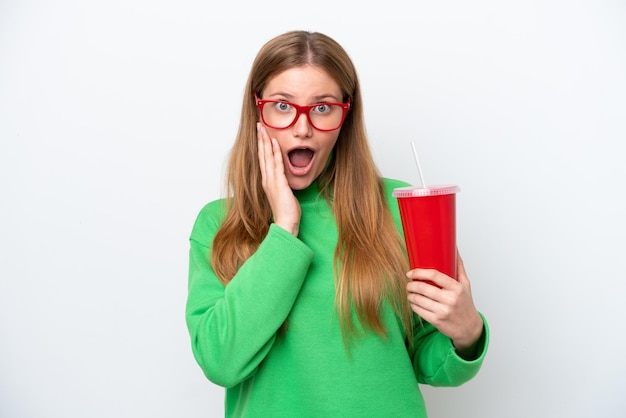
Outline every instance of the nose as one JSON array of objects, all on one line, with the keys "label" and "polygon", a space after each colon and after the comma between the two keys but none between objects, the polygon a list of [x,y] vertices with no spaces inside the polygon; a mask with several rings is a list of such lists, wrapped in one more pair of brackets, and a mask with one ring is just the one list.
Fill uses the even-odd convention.
[{"label": "nose", "polygon": [[298,115],[296,122],[293,127],[295,136],[300,137],[311,137],[313,128],[310,123],[306,114],[302,113],[302,114]]}]

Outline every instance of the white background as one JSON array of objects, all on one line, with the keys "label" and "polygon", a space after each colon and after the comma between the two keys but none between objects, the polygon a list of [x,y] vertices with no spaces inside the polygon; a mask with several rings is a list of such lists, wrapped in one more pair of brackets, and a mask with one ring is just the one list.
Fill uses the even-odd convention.
[{"label": "white background", "polygon": [[285,30],[304,29],[328,33],[346,48],[360,72],[370,140],[382,174],[418,183],[409,141],[416,141],[427,183],[457,183],[462,190],[458,197],[458,242],[470,275],[477,307],[488,317],[493,332],[490,351],[479,376],[460,388],[424,388],[432,417],[626,417],[626,363],[624,250],[626,106],[626,4],[619,0],[545,1],[388,1],[237,2],[126,0],[1,0],[0,13],[0,414],[2,418],[155,417],[220,417],[223,413],[223,390],[206,381],[193,359],[184,320],[189,232],[201,205],[221,195],[223,165],[236,131],[244,84],[254,55],[264,42]]}]

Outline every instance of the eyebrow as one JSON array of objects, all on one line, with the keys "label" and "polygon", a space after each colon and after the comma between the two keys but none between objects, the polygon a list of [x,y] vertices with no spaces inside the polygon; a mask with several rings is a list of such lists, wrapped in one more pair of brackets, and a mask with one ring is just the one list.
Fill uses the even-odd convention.
[{"label": "eyebrow", "polygon": [[[324,94],[313,97],[313,103],[318,103],[326,101],[338,102],[341,101],[337,99],[335,95],[329,94]],[[294,97],[293,95],[281,92],[278,92],[271,94],[270,97],[277,96],[287,97],[286,101],[292,101]]]}]

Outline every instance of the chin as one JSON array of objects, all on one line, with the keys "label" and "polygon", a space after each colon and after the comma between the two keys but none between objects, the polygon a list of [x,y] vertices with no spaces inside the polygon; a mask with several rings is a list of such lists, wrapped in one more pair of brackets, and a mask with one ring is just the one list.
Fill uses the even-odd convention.
[{"label": "chin", "polygon": [[305,189],[310,186],[313,182],[313,179],[305,178],[295,178],[297,179],[292,179],[288,182],[291,189],[294,190],[301,190]]}]

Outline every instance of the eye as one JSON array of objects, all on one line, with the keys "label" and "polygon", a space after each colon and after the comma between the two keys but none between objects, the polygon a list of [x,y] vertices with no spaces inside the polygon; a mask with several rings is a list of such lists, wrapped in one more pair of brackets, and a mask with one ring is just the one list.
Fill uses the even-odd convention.
[{"label": "eye", "polygon": [[277,109],[278,110],[282,112],[286,112],[291,110],[291,106],[289,103],[285,102],[279,102],[275,104]]},{"label": "eye", "polygon": [[314,112],[323,114],[329,112],[331,108],[329,105],[325,104],[320,104],[316,106],[315,105]]}]

